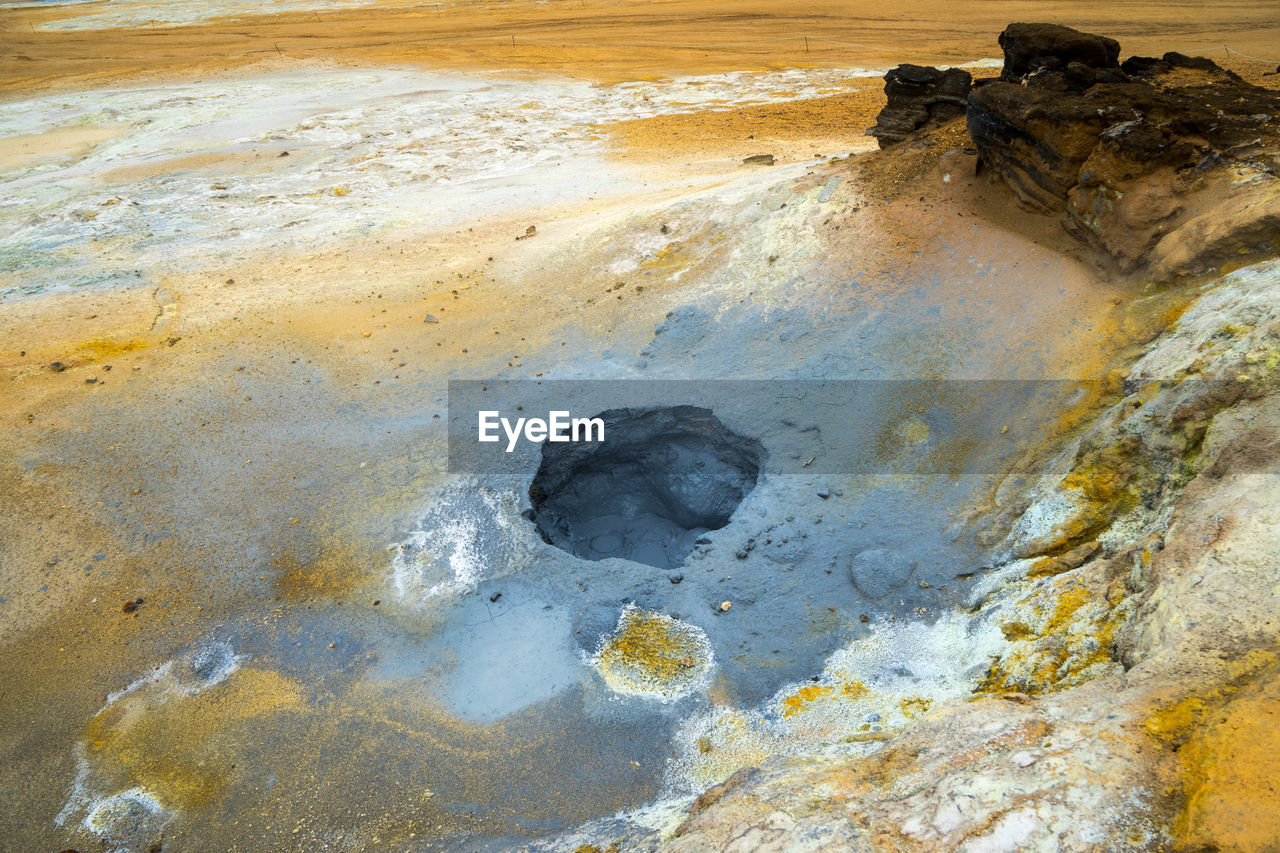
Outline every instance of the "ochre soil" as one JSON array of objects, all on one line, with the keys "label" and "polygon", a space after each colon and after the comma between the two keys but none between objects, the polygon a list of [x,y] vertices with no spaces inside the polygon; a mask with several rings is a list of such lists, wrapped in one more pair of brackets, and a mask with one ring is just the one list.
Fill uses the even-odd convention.
[{"label": "ochre soil", "polygon": [[866,0],[779,3],[756,0],[662,0],[623,4],[612,0],[559,0],[545,3],[517,0],[497,7],[443,3],[404,7],[389,3],[342,10],[267,15],[174,28],[64,31],[39,30],[43,22],[78,12],[66,9],[10,8],[0,9],[0,90],[17,93],[54,86],[93,85],[124,75],[201,75],[275,55],[454,69],[499,68],[585,77],[602,81],[801,66],[884,67],[904,61],[937,64],[1000,56],[995,37],[1011,21],[1057,22],[1118,38],[1126,54],[1219,48],[1210,55],[1222,56],[1221,46],[1274,61],[1280,41],[1280,19],[1271,3],[1209,2],[1070,2],[930,0],[898,5]]},{"label": "ochre soil", "polygon": [[[155,544],[148,559],[128,561],[106,584],[80,572],[49,584],[50,557],[66,550],[130,551],[105,502],[148,501],[134,451],[150,451],[151,438],[95,421],[106,413],[155,411],[154,434],[175,438],[168,410],[181,413],[183,397],[255,369],[278,370],[277,353],[315,365],[329,378],[324,390],[291,389],[318,398],[307,417],[320,420],[350,403],[394,399],[401,362],[439,378],[461,369],[488,376],[517,355],[549,351],[565,329],[588,329],[599,342],[649,323],[656,306],[677,303],[682,285],[665,282],[596,303],[612,281],[603,270],[567,269],[561,263],[591,222],[664,201],[656,197],[586,203],[539,217],[537,240],[513,242],[529,223],[524,211],[501,211],[470,230],[336,246],[165,276],[176,305],[172,326],[157,326],[162,307],[143,291],[86,291],[6,304],[0,314],[1,456],[15,461],[0,468],[0,540],[15,590],[3,626],[6,683],[28,685],[2,702],[7,720],[39,720],[54,749],[28,755],[66,755],[66,767],[31,767],[29,802],[60,803],[72,773],[69,747],[112,687],[102,672],[143,672],[156,661],[150,641],[198,636],[209,621],[259,598],[274,598],[282,611],[336,594],[362,605],[376,594],[385,556],[365,550],[373,535],[348,530],[352,505],[398,532],[413,486],[382,470],[364,475],[363,448],[344,448],[276,465],[257,454],[233,460],[245,495],[271,493],[274,509],[257,522],[279,575],[225,599],[200,588],[202,530]],[[520,1],[499,9],[369,8],[281,15],[154,30],[40,31],[37,25],[68,10],[0,9],[0,88],[6,97],[140,80],[168,80],[313,60],[581,76],[600,81],[807,65],[872,67],[948,60],[909,51],[977,58],[996,54],[996,34],[1011,20],[1050,20],[1115,36],[1127,54],[1226,44],[1255,56],[1275,56],[1280,30],[1273,3],[992,3],[925,0],[905,7],[871,2],[779,3],[675,0],[624,5],[596,0],[539,4]],[[783,161],[842,154],[870,143],[863,135],[883,101],[878,79],[825,98],[720,112],[657,117],[614,126],[618,157],[675,170],[704,161],[772,152]],[[862,195],[888,208],[858,244],[868,270],[889,265],[918,242],[979,218],[1066,252],[1072,248],[1052,221],[1020,214],[1003,193],[973,179],[969,154],[918,155],[907,150],[842,171]],[[1104,367],[1105,354],[1149,337],[1149,311],[1109,311],[1132,291],[1098,281],[1078,308],[1094,330],[1059,342],[1064,370],[1081,376]],[[1254,719],[1270,719],[1275,691],[1270,683],[1223,713],[1192,747],[1235,759],[1258,737]],[[1239,793],[1265,776],[1246,761],[1206,773],[1189,836],[1233,819]],[[181,436],[173,452],[256,425],[247,402],[229,407],[219,422]],[[46,143],[73,150],[101,139],[80,134],[52,140],[8,139],[0,154],[6,166],[40,154]],[[336,471],[348,478],[337,500],[294,505],[290,477],[337,483]],[[794,41],[713,49],[674,49],[670,46],[781,38],[803,34],[878,46],[873,49]],[[925,196],[912,189],[952,161],[969,172],[944,201],[934,180]],[[209,530],[240,522],[245,510],[231,502],[210,509]],[[297,571],[291,548],[314,539],[319,556]],[[265,679],[261,691],[286,708],[294,691]],[[1258,81],[1268,66],[1233,59],[1228,65]],[[49,450],[69,435],[79,440],[77,453],[64,458]],[[136,595],[148,602],[135,618],[120,609]],[[964,136],[954,131],[943,147],[962,151]],[[1024,296],[1008,292],[996,310],[1010,308]],[[537,45],[532,38],[602,47]],[[424,327],[425,311],[445,321]],[[848,234],[871,218],[849,219]],[[1080,273],[1064,258],[1064,275]]]}]

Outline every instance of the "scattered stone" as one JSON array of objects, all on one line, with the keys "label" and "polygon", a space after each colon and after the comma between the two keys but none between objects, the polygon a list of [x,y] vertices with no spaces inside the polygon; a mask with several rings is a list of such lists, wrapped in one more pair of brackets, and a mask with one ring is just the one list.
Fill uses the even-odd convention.
[{"label": "scattered stone", "polygon": [[527,228],[524,234],[516,237],[517,241],[529,238],[536,235],[537,231],[536,226],[530,225]]},{"label": "scattered stone", "polygon": [[869,623],[870,619],[868,614],[862,613],[859,617],[859,621],[862,623]]},{"label": "scattered stone", "polygon": [[674,585],[680,584],[684,579],[682,574],[674,574],[669,577],[670,582]]},{"label": "scattered stone", "polygon": [[144,602],[143,598],[139,597],[134,600],[124,602],[122,606],[122,612],[126,614],[134,613]]},{"label": "scattered stone", "polygon": [[85,378],[84,382],[87,384],[96,384],[98,381],[98,377],[90,377]]},{"label": "scattered stone", "polygon": [[59,361],[55,361],[49,365],[49,369],[54,372],[62,372],[67,369],[67,366],[63,363]]},{"label": "scattered stone", "polygon": [[851,579],[855,587],[867,598],[873,600],[880,600],[893,591],[905,585],[916,568],[916,564],[895,551],[881,548],[862,551],[851,559],[849,570]]},{"label": "scattered stone", "polygon": [[822,488],[816,493],[819,498],[825,500],[829,498],[831,494],[830,490],[826,488]]},{"label": "scattered stone", "polygon": [[281,152],[281,153],[277,156],[281,158],[290,156],[290,152],[286,150]]},{"label": "scattered stone", "polygon": [[774,165],[775,161],[774,155],[770,154],[760,154],[746,157],[742,161],[744,165],[753,166],[769,166]]},{"label": "scattered stone", "polygon": [[886,148],[901,141],[920,129],[939,125],[965,114],[966,100],[972,85],[972,76],[964,70],[955,68],[944,70],[911,64],[902,64],[886,73],[884,90],[887,97],[887,104],[877,116],[876,125],[867,131],[868,135],[877,138],[880,148]]},{"label": "scattered stone", "polygon": [[424,319],[424,323],[428,323],[433,324],[440,322],[438,318],[432,314],[428,313]]},{"label": "scattered stone", "polygon": [[1028,767],[1034,764],[1038,760],[1038,756],[1027,751],[1020,751],[1011,756],[1012,762],[1019,767]]},{"label": "scattered stone", "polygon": [[719,606],[719,610],[722,612],[727,612],[731,609],[732,605],[731,601],[725,600]]}]

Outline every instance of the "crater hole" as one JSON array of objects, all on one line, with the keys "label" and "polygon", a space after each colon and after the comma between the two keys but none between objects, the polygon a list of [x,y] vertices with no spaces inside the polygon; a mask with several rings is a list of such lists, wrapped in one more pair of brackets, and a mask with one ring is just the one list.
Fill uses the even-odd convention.
[{"label": "crater hole", "polygon": [[730,431],[709,410],[691,406],[609,410],[597,415],[605,423],[604,442],[543,443],[541,463],[530,487],[532,519],[546,542],[586,560],[621,558],[665,569],[681,565],[703,533],[724,527],[747,494],[755,487],[764,450],[758,441]]}]

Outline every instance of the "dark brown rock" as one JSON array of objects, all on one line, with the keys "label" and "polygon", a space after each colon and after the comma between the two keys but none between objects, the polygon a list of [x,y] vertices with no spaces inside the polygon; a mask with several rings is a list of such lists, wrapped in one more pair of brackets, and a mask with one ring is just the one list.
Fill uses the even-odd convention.
[{"label": "dark brown rock", "polygon": [[1120,47],[1118,42],[1110,38],[1081,32],[1061,25],[1038,23],[1015,23],[1010,25],[999,35],[999,43],[1004,52],[1004,65],[1000,79],[1016,82],[1026,75],[1039,69],[1060,70],[1073,63],[1096,69],[1117,68]]},{"label": "dark brown rock", "polygon": [[972,77],[968,72],[953,68],[944,71],[936,68],[909,64],[902,64],[886,73],[884,90],[887,97],[887,104],[877,117],[877,124],[867,132],[877,139],[881,148],[897,143],[918,130],[956,118],[965,113],[968,94],[972,85]]},{"label": "dark brown rock", "polygon": [[1012,26],[1005,32],[1006,69],[1029,70],[1016,84],[1005,79],[971,90],[966,124],[984,166],[1011,189],[1021,207],[1060,216],[1066,229],[1126,271],[1149,266],[1163,279],[1199,272],[1227,260],[1276,251],[1280,229],[1280,92],[1251,85],[1207,59],[1168,53],[1159,59],[1135,57],[1116,67],[1109,41],[1093,36],[1068,42],[1080,59],[1065,61],[1069,53],[1062,47],[1057,64],[1028,60],[1033,46],[1047,44],[1046,38]]}]

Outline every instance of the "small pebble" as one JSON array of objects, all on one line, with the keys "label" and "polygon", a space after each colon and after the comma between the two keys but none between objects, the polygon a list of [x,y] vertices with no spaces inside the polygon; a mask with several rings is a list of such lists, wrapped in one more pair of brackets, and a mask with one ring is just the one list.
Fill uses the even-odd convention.
[{"label": "small pebble", "polygon": [[1036,762],[1038,758],[1035,754],[1025,751],[1020,751],[1011,757],[1014,764],[1020,767],[1026,767],[1030,766]]}]

